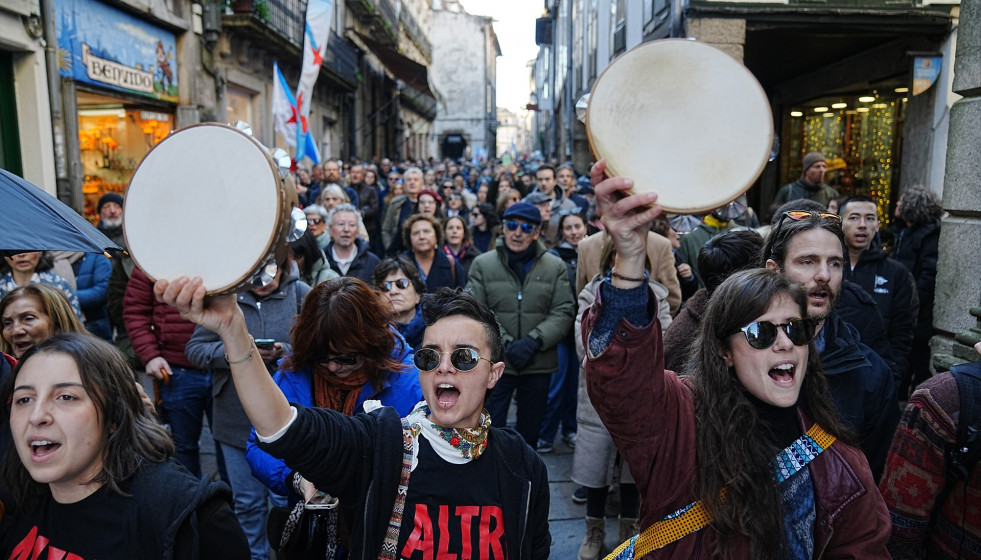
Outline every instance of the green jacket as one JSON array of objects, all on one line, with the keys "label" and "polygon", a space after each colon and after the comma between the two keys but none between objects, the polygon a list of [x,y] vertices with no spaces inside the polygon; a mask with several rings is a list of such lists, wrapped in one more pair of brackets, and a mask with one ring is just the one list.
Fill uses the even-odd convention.
[{"label": "green jacket", "polygon": [[568,275],[565,263],[557,256],[547,253],[543,245],[536,241],[536,255],[523,285],[519,285],[517,276],[508,268],[506,248],[502,245],[475,258],[469,270],[467,288],[472,291],[477,300],[485,304],[494,312],[501,327],[505,344],[529,335],[541,342],[541,349],[529,366],[518,372],[508,362],[505,374],[550,374],[557,370],[558,365],[556,345],[566,337],[573,326],[575,315],[575,305],[570,293]]}]

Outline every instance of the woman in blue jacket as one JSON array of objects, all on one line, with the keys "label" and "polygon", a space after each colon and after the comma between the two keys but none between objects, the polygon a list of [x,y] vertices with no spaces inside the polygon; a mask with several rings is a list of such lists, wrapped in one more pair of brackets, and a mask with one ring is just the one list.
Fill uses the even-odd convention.
[{"label": "woman in blue jacket", "polygon": [[[281,364],[274,378],[288,400],[304,406],[331,409],[351,416],[364,412],[364,403],[369,400],[380,401],[382,405],[394,408],[400,416],[406,416],[423,397],[411,348],[390,324],[389,306],[368,285],[353,277],[342,277],[320,283],[309,294],[291,331],[292,352]],[[254,475],[275,493],[288,497],[291,504],[297,505],[301,495],[299,490],[302,477],[283,462],[260,450],[255,444],[254,429],[247,445],[246,456]]]}]

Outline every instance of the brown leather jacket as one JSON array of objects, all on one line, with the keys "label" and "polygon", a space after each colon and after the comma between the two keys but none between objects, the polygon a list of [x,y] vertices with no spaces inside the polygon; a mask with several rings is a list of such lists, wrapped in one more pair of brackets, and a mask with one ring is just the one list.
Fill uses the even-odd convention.
[{"label": "brown leather jacket", "polygon": [[[587,355],[585,370],[590,398],[630,468],[642,497],[641,526],[646,527],[696,500],[691,492],[696,471],[694,403],[686,381],[664,368],[661,328],[655,319],[641,329],[620,318],[608,348],[598,356]],[[814,558],[839,559],[867,559],[890,558],[885,546],[892,528],[889,515],[862,451],[837,441],[810,464],[816,503]],[[650,559],[673,558],[708,558],[705,538],[709,531],[701,530],[646,556]],[[599,292],[596,302],[582,319],[584,344],[588,347],[588,338],[603,308]],[[656,317],[656,298],[648,294],[648,317]],[[734,558],[748,558],[746,547],[741,546]],[[808,429],[812,423],[800,413],[801,428]]]}]

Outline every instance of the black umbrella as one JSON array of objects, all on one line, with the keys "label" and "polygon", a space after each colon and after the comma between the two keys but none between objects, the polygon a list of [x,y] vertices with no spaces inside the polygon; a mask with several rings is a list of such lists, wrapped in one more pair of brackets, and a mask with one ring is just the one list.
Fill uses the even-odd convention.
[{"label": "black umbrella", "polygon": [[13,252],[22,252],[48,250],[58,250],[97,253],[122,249],[72,209],[51,195],[27,181],[0,168],[0,251]]}]

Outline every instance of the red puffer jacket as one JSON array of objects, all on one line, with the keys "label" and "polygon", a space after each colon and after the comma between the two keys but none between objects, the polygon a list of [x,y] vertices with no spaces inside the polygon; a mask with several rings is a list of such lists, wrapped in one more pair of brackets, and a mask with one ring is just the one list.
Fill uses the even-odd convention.
[{"label": "red puffer jacket", "polygon": [[[609,346],[600,356],[587,355],[585,370],[590,398],[634,476],[642,499],[641,526],[646,527],[696,500],[689,490],[694,487],[696,469],[694,404],[687,381],[664,369],[662,338],[659,322],[655,320],[639,329],[621,317]],[[886,544],[891,528],[889,515],[862,451],[838,441],[809,464],[815,496],[814,559],[889,559]],[[674,542],[646,556],[648,560],[708,558],[705,529]],[[598,291],[596,303],[582,317],[582,332],[585,343],[602,310],[602,301]],[[748,558],[747,543],[737,543],[732,557],[740,559]],[[648,317],[656,317],[657,299],[649,293]],[[798,411],[802,430],[808,429],[813,423]]]},{"label": "red puffer jacket", "polygon": [[171,366],[190,368],[194,367],[185,356],[185,348],[195,328],[194,324],[182,318],[176,309],[156,301],[153,292],[153,282],[139,269],[135,267],[126,289],[123,304],[123,316],[125,327],[137,356],[143,364],[159,356],[163,356]]}]

